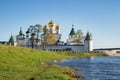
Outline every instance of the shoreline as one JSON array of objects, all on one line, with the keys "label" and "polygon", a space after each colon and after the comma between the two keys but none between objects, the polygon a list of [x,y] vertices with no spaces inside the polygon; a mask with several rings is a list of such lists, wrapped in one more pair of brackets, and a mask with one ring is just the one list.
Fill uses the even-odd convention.
[{"label": "shoreline", "polygon": [[116,53],[104,53],[108,56],[120,56],[120,54]]}]

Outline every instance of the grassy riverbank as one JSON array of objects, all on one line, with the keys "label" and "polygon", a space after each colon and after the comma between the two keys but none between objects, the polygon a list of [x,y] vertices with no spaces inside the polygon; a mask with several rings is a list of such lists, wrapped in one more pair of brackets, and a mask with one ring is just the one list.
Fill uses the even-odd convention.
[{"label": "grassy riverbank", "polygon": [[90,53],[92,54],[84,53],[77,53],[61,52],[54,52],[46,51],[42,51],[31,49],[24,48],[18,47],[14,47],[2,45],[0,45],[0,79],[3,80],[33,80],[31,79],[40,80],[75,80],[75,78],[71,78],[70,75],[66,74],[63,73],[67,73],[72,74],[75,72],[69,68],[65,67],[61,67],[56,65],[49,65],[45,63],[45,62],[57,60],[65,59],[73,57],[81,57],[98,56],[103,56],[103,54],[96,54]]}]

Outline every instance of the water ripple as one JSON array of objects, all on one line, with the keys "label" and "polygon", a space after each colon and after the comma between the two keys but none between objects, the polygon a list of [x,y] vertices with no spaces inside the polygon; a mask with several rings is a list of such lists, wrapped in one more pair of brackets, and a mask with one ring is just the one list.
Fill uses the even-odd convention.
[{"label": "water ripple", "polygon": [[80,68],[80,72],[78,72],[84,74],[86,78],[82,80],[120,80],[120,57],[96,57],[94,58],[77,58],[71,59],[56,63],[57,64],[63,66],[68,66],[74,68]]}]

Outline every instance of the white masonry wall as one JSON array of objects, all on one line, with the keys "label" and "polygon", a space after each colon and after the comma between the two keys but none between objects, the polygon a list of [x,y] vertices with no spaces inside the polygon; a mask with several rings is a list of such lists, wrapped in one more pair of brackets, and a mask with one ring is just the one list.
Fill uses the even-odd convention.
[{"label": "white masonry wall", "polygon": [[85,51],[85,49],[84,45],[45,45],[47,46],[42,45],[41,47],[40,45],[40,49],[51,50],[60,50],[71,49],[71,51]]}]

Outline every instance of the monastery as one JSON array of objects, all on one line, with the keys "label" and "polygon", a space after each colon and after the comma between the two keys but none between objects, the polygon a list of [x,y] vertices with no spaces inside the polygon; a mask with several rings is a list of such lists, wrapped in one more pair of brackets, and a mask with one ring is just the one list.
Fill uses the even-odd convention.
[{"label": "monastery", "polygon": [[61,27],[58,25],[56,25],[54,21],[50,21],[48,24],[43,27],[42,26],[38,24],[34,26],[30,26],[26,32],[26,35],[22,33],[22,28],[20,28],[20,32],[19,33],[16,37],[16,41],[14,41],[12,34],[11,36],[8,43],[9,43],[9,45],[19,46],[23,47],[34,48],[42,50],[63,50],[67,51],[65,50],[74,51],[93,51],[93,42],[91,34],[89,32],[84,36],[82,31],[80,30],[76,32],[73,25],[72,24],[72,28],[68,36],[68,40],[67,38],[66,42],[62,41],[62,34],[60,32]]}]

